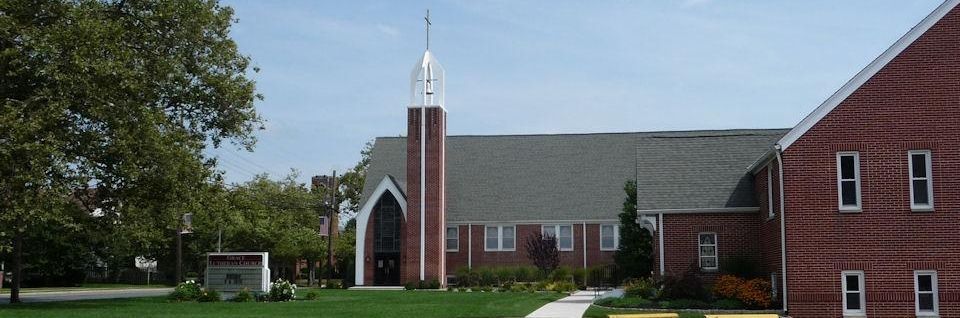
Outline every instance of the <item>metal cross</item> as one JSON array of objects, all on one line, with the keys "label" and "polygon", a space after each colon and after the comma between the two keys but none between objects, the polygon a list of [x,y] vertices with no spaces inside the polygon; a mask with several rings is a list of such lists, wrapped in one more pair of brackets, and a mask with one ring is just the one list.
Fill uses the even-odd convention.
[{"label": "metal cross", "polygon": [[426,24],[426,49],[429,50],[429,46],[430,28],[431,24],[429,10],[428,8],[427,11],[425,18]]}]

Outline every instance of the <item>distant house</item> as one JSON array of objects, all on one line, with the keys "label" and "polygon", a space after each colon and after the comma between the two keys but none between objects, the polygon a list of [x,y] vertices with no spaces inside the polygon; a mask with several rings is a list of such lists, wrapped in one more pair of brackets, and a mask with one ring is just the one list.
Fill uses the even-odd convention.
[{"label": "distant house", "polygon": [[960,220],[960,89],[960,0],[947,0],[792,129],[488,136],[446,136],[446,112],[443,101],[443,70],[428,51],[412,72],[407,137],[377,138],[357,223],[357,285],[396,285],[417,280],[444,279],[460,266],[529,264],[521,241],[532,232],[558,236],[562,264],[581,267],[610,263],[618,240],[618,218],[624,198],[622,187],[626,180],[636,180],[640,221],[653,232],[656,275],[679,275],[692,267],[709,281],[724,271],[727,260],[752,262],[770,276],[773,289],[792,317],[960,317],[960,247],[954,243]]}]

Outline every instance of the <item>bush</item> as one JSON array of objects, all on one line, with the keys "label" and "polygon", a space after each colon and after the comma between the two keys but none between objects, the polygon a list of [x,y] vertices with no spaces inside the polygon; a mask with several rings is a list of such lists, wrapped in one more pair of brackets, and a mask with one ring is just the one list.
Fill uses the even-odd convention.
[{"label": "bush", "polygon": [[578,289],[586,289],[587,270],[583,268],[578,268],[573,271],[573,280]]},{"label": "bush", "polygon": [[746,280],[741,278],[730,275],[724,275],[718,278],[713,288],[713,294],[720,298],[735,299],[750,307],[757,308],[768,308],[772,303],[769,281],[759,278]]},{"label": "bush", "polygon": [[725,274],[743,278],[759,278],[763,277],[763,272],[760,267],[760,262],[744,257],[736,256],[723,259],[721,261],[720,267]]},{"label": "bush", "polygon": [[223,299],[221,299],[221,294],[215,290],[210,290],[204,289],[201,293],[197,300],[199,301],[197,302],[219,302]]},{"label": "bush", "polygon": [[480,292],[492,292],[493,290],[493,288],[489,286],[483,286],[479,288]]},{"label": "bush", "polygon": [[568,293],[572,291],[576,290],[576,286],[572,282],[566,281],[560,281],[558,282],[552,282],[547,284],[546,289],[548,291],[552,291],[560,293]]},{"label": "bush", "polygon": [[441,285],[438,279],[432,279],[428,281],[419,281],[418,285],[418,289],[432,289],[430,290],[440,289]]},{"label": "bush", "polygon": [[320,295],[319,291],[315,290],[311,290],[305,295],[305,299],[308,300],[315,300],[319,299]]},{"label": "bush", "polygon": [[516,283],[511,285],[509,290],[512,292],[522,292],[527,291],[527,286],[524,284],[520,283]]},{"label": "bush", "polygon": [[680,277],[669,276],[664,278],[661,297],[668,299],[683,299],[706,300],[709,298],[709,294],[705,288],[703,282],[699,277],[699,269],[695,266],[691,266],[691,268]]},{"label": "bush", "polygon": [[562,266],[557,268],[549,274],[548,280],[552,282],[569,281],[573,280],[573,272],[568,266]]},{"label": "bush", "polygon": [[342,280],[338,280],[332,279],[331,280],[327,280],[326,284],[322,287],[325,289],[343,289],[344,287]]},{"label": "bush", "polygon": [[534,268],[527,266],[517,266],[515,270],[514,276],[517,281],[527,282],[539,280],[536,274],[538,271]]},{"label": "bush", "polygon": [[643,278],[641,279],[632,279],[625,282],[624,285],[625,295],[632,297],[636,297],[649,299],[653,298],[656,294],[657,289],[657,282],[652,278]]},{"label": "bush", "polygon": [[619,297],[612,297],[610,298],[604,298],[597,301],[596,304],[601,306],[621,308],[654,308],[656,307],[651,300],[639,298],[631,297],[617,298]]},{"label": "bush", "polygon": [[479,278],[477,284],[477,285],[482,286],[493,286],[496,282],[496,273],[491,268],[487,267],[477,268],[476,272]]},{"label": "bush", "polygon": [[458,286],[456,290],[459,292],[466,292],[468,289],[466,287],[460,286],[459,288]]},{"label": "bush", "polygon": [[270,287],[268,295],[268,300],[272,302],[277,302],[290,301],[295,299],[296,285],[289,282],[281,278],[274,282],[270,284]]},{"label": "bush", "polygon": [[742,309],[746,307],[741,301],[734,299],[721,299],[716,301],[712,305],[713,309],[723,309],[727,310],[738,309]]},{"label": "bush", "polygon": [[414,290],[418,288],[417,283],[411,282],[407,282],[409,283],[404,284],[404,289],[407,290]]},{"label": "bush", "polygon": [[182,283],[178,284],[172,292],[168,296],[170,300],[182,302],[183,301],[195,301],[200,297],[202,292],[201,285],[193,280],[189,280]]},{"label": "bush", "polygon": [[255,300],[255,299],[253,295],[248,288],[244,288],[235,295],[231,300],[231,301],[236,302],[251,302]]},{"label": "bush", "polygon": [[516,269],[509,267],[500,267],[495,270],[496,277],[500,285],[504,284],[505,282],[509,282],[516,281]]}]

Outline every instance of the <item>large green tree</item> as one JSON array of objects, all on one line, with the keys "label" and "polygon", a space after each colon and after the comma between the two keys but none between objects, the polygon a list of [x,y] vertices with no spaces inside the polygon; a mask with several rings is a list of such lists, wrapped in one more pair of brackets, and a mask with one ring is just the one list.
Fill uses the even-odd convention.
[{"label": "large green tree", "polygon": [[623,211],[619,214],[620,226],[620,233],[619,249],[615,252],[614,257],[615,262],[619,267],[624,278],[634,278],[649,277],[651,273],[653,259],[652,258],[652,239],[651,234],[638,223],[637,214],[637,186],[635,181],[631,180],[625,183],[624,188],[626,196],[623,205]]},{"label": "large green tree", "polygon": [[135,251],[158,251],[167,246],[181,214],[200,208],[199,185],[210,180],[214,162],[203,157],[202,150],[208,146],[219,147],[224,140],[249,149],[255,143],[251,133],[261,125],[253,104],[258,99],[253,82],[247,76],[250,59],[239,53],[229,33],[234,11],[211,0],[131,1],[113,0],[0,0],[0,197],[0,218],[14,271],[10,302],[19,302],[19,290],[24,258],[24,233],[51,223],[76,224],[69,214],[44,207],[44,202],[71,196],[79,188],[92,185],[111,230],[121,233]]}]

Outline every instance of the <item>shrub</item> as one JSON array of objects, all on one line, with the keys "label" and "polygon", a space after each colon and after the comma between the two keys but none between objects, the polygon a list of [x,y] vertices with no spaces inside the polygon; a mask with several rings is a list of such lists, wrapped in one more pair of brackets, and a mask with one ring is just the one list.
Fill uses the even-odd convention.
[{"label": "shrub", "polygon": [[694,265],[679,278],[672,276],[665,277],[663,281],[662,293],[661,297],[668,299],[683,299],[706,300],[709,298],[709,294],[705,288],[703,282],[699,277],[699,269]]},{"label": "shrub", "polygon": [[455,272],[457,279],[457,286],[476,286],[479,282],[479,278],[476,271],[474,271],[467,267],[459,267]]},{"label": "shrub", "polygon": [[657,289],[657,282],[652,278],[643,278],[641,279],[632,279],[625,282],[624,285],[625,295],[632,297],[636,297],[650,299],[654,297],[656,293]]},{"label": "shrub", "polygon": [[177,285],[172,292],[168,296],[170,300],[177,301],[192,301],[196,300],[200,297],[202,292],[201,285],[193,280],[189,280],[184,282]]},{"label": "shrub", "polygon": [[742,309],[746,307],[741,301],[734,299],[721,299],[714,302],[711,307],[715,309],[723,309],[727,310],[738,309]]},{"label": "shrub", "polygon": [[550,282],[571,281],[573,278],[573,272],[568,266],[562,266],[557,268],[552,272],[550,274],[548,278]]},{"label": "shrub", "polygon": [[404,287],[405,290],[414,290],[418,288],[417,283],[411,282],[409,282],[405,284]]},{"label": "shrub", "polygon": [[326,289],[344,289],[343,285],[342,280],[328,280],[324,286],[323,288]]},{"label": "shrub", "polygon": [[583,268],[578,268],[573,271],[573,280],[578,289],[586,289],[586,284],[587,270]]},{"label": "shrub", "polygon": [[509,290],[512,292],[522,292],[527,291],[527,286],[524,284],[520,283],[516,283],[511,285]]},{"label": "shrub", "polygon": [[221,294],[215,290],[210,290],[204,289],[201,293],[197,300],[199,301],[197,302],[220,302],[221,300]]},{"label": "shrub", "polygon": [[440,289],[441,285],[438,279],[432,279],[428,281],[420,281],[418,284],[418,289]]},{"label": "shrub", "polygon": [[491,286],[496,284],[496,273],[491,268],[487,267],[483,267],[476,270],[478,278],[477,285],[482,286]]},{"label": "shrub", "polygon": [[488,286],[484,286],[479,288],[479,290],[482,292],[491,292],[493,291],[492,287]]},{"label": "shrub", "polygon": [[547,290],[548,283],[545,281],[540,281],[533,285],[531,286],[534,286],[534,291],[547,291],[548,289]]},{"label": "shrub", "polygon": [[655,307],[652,301],[647,299],[638,298],[632,297],[625,297],[621,298],[615,297],[609,298],[604,298],[597,301],[596,304],[601,306],[621,308],[653,308]]},{"label": "shrub", "polygon": [[315,300],[319,299],[320,295],[319,291],[315,290],[311,290],[305,295],[305,299],[310,300]]},{"label": "shrub", "polygon": [[517,266],[515,270],[514,276],[517,281],[528,282],[537,280],[536,274],[537,270],[528,266]]},{"label": "shrub", "polygon": [[272,302],[277,302],[290,301],[295,299],[296,285],[289,282],[281,278],[274,282],[270,284],[270,287],[268,295],[268,300]]},{"label": "shrub", "polygon": [[713,287],[713,293],[716,297],[721,298],[735,299],[738,298],[740,287],[744,284],[744,280],[738,277],[731,275],[721,275],[716,281]]},{"label": "shrub", "polygon": [[504,284],[505,282],[509,282],[516,281],[515,269],[510,267],[501,267],[494,270],[499,284]]},{"label": "shrub", "polygon": [[248,288],[244,288],[235,295],[231,300],[231,301],[236,302],[251,302],[255,300],[255,299],[253,295]]},{"label": "shrub", "polygon": [[572,291],[576,290],[576,286],[572,282],[566,281],[560,281],[556,282],[551,282],[546,285],[546,291],[552,291],[560,293],[568,293]]},{"label": "shrub", "polygon": [[457,287],[457,291],[460,292],[466,292],[468,288],[460,286],[462,287]]},{"label": "shrub", "polygon": [[544,236],[540,233],[535,233],[528,236],[526,240],[526,244],[527,256],[542,273],[548,273],[556,269],[559,264],[560,256],[556,237],[552,236]]},{"label": "shrub", "polygon": [[768,308],[772,303],[769,281],[759,278],[746,280],[741,278],[730,275],[724,275],[719,277],[713,288],[713,293],[719,298],[735,299],[750,307],[757,308]]}]

